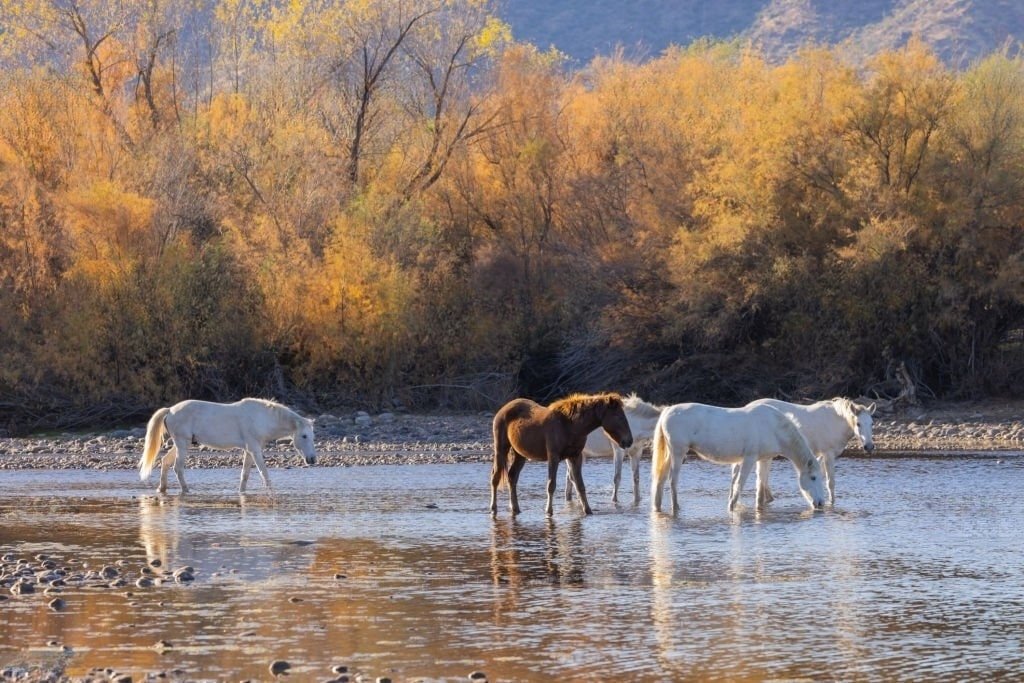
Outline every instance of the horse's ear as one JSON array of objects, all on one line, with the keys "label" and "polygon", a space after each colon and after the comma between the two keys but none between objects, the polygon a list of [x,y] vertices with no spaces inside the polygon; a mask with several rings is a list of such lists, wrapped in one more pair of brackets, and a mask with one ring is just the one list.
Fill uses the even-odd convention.
[{"label": "horse's ear", "polygon": [[875,402],[874,401],[863,409],[866,410],[869,414],[874,415],[876,408],[877,407]]}]

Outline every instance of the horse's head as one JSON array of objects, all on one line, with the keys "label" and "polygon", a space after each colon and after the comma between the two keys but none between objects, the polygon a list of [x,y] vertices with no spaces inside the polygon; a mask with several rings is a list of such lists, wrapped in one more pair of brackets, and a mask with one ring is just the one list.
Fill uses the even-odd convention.
[{"label": "horse's head", "polygon": [[874,403],[865,406],[843,398],[842,406],[848,423],[855,434],[860,444],[866,452],[871,453],[874,449],[872,432],[873,426],[873,415],[876,407]]},{"label": "horse's head", "polygon": [[313,420],[303,417],[299,417],[296,421],[296,429],[292,436],[295,449],[304,457],[306,464],[313,465],[316,461],[316,453],[314,443],[313,424]]},{"label": "horse's head", "polygon": [[817,458],[811,456],[803,466],[798,466],[798,484],[804,498],[816,509],[822,508],[827,498],[822,468]]},{"label": "horse's head", "polygon": [[622,398],[614,394],[603,397],[603,402],[599,409],[599,413],[601,420],[601,427],[609,437],[615,441],[622,448],[627,450],[633,443],[633,436],[624,409]]}]

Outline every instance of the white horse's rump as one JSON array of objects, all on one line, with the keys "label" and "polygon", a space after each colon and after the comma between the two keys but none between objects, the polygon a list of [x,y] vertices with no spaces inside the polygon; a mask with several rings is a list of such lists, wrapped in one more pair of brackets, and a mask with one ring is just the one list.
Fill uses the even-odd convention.
[{"label": "white horse's rump", "polygon": [[[670,473],[673,512],[678,511],[677,484],[682,463],[688,453],[694,453],[706,460],[725,465],[739,464],[740,472],[734,479],[727,509],[734,510],[747,477],[761,458],[782,455],[793,462],[802,494],[814,508],[823,506],[825,496],[820,465],[796,425],[781,412],[767,405],[730,409],[694,403],[683,403],[664,409],[655,428],[652,451],[652,502],[654,511],[660,511],[663,485]],[[765,503],[759,492],[757,503],[760,507]]]},{"label": "white horse's rump", "polygon": [[[629,449],[622,449],[602,429],[595,430],[589,434],[583,451],[584,458],[613,456],[614,466],[612,501],[617,503],[624,455],[629,455],[633,478],[634,504],[640,504],[639,465],[643,449],[652,439],[655,426],[664,406],[656,406],[641,399],[633,393],[623,399],[623,407],[634,439],[633,444]],[[565,498],[567,502],[572,499],[572,485],[567,471],[565,486]]]},{"label": "white horse's rump", "polygon": [[[821,401],[808,405],[795,404],[775,399],[760,399],[747,405],[768,405],[782,412],[795,422],[822,466],[826,480],[829,502],[835,504],[835,460],[845,449],[850,439],[855,436],[868,454],[874,450],[872,431],[875,404],[865,406],[848,399],[836,397],[830,400]],[[769,501],[773,499],[768,482],[771,458],[757,462],[757,481],[759,495]],[[733,477],[738,477],[739,469],[733,466]]]},{"label": "white horse's rump", "polygon": [[224,450],[239,448],[244,450],[240,489],[244,493],[252,464],[256,465],[266,488],[271,487],[262,452],[264,444],[271,440],[291,436],[296,450],[304,456],[306,464],[315,464],[316,456],[313,440],[313,421],[299,415],[284,405],[263,399],[246,398],[234,403],[224,404],[193,400],[183,401],[171,407],[158,409],[149,421],[143,453],[139,464],[140,478],[144,481],[149,477],[160,449],[163,433],[167,431],[174,445],[163,458],[158,493],[166,492],[169,468],[173,465],[182,493],[187,491],[184,475],[184,466],[189,446],[194,441],[212,448]]}]

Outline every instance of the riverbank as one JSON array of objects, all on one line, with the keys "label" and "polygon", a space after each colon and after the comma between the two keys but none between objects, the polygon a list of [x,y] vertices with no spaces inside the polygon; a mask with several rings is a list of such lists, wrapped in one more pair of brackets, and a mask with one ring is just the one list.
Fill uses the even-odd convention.
[{"label": "riverbank", "polygon": [[[374,415],[360,412],[317,415],[316,419],[318,465],[330,466],[475,462],[489,462],[491,455],[491,413],[419,414],[385,413]],[[875,416],[874,435],[876,454],[911,452],[1024,451],[1024,401],[988,401],[967,403],[937,403],[910,408],[896,414]],[[107,470],[136,468],[145,437],[144,424],[130,429],[0,439],[0,469],[84,469]],[[201,467],[239,467],[238,454],[194,447],[192,458],[202,457]],[[285,440],[269,446],[265,457],[272,468],[296,465],[301,461]],[[860,451],[851,442],[851,454]]]}]

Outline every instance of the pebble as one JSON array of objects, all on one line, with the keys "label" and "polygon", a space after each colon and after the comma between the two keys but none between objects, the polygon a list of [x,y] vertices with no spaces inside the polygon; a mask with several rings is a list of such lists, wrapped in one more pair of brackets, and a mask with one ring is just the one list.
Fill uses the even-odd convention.
[{"label": "pebble", "polygon": [[49,608],[55,611],[63,610],[67,606],[64,600],[60,598],[53,598],[48,604]]},{"label": "pebble", "polygon": [[331,670],[333,674],[339,674],[348,673],[348,667],[345,665],[334,665]]},{"label": "pebble", "polygon": [[291,668],[290,663],[284,660],[275,660],[270,664],[269,669],[270,673],[276,676],[284,674]]},{"label": "pebble", "polygon": [[140,588],[145,588],[153,586],[153,580],[147,577],[142,577],[136,580],[135,585]]},{"label": "pebble", "polygon": [[487,676],[485,672],[479,671],[472,671],[468,676],[469,679],[475,681],[487,681]]}]

